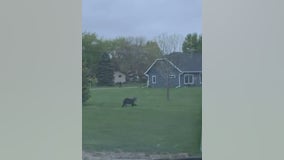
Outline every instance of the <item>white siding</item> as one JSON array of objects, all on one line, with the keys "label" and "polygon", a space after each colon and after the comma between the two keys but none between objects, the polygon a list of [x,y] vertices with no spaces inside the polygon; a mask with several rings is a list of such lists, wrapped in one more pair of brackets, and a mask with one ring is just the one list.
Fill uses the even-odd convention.
[{"label": "white siding", "polygon": [[125,83],[126,81],[126,75],[120,72],[116,71],[114,73],[114,83]]}]

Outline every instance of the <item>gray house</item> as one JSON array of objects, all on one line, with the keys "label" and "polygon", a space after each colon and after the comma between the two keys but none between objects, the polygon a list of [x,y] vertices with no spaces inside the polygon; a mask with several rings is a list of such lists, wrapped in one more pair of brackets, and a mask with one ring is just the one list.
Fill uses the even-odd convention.
[{"label": "gray house", "polygon": [[156,59],[152,64],[146,71],[144,74],[148,77],[147,83],[147,87],[151,87],[156,88],[169,86],[170,87],[194,86],[201,86],[202,84],[202,54],[198,53],[184,53],[176,52],[168,55],[164,58]]}]

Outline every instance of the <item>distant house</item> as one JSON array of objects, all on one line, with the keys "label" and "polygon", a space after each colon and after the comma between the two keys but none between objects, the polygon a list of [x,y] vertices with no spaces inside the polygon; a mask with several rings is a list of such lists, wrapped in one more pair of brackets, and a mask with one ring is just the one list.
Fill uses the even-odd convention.
[{"label": "distant house", "polygon": [[117,71],[115,71],[114,74],[114,81],[115,85],[117,83],[125,83],[126,81],[126,75],[124,73]]},{"label": "distant house", "polygon": [[202,54],[198,53],[184,53],[176,52],[178,53],[173,53],[168,55],[164,58],[156,59],[152,64],[146,71],[144,74],[148,77],[147,83],[147,87],[159,88],[160,87],[165,87],[168,85],[171,87],[194,86],[201,86],[202,84]]}]

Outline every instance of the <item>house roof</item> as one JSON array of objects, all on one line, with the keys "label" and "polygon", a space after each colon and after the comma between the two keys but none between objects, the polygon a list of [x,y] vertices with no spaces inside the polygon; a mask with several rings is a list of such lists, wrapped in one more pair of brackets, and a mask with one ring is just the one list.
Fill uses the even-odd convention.
[{"label": "house roof", "polygon": [[181,70],[170,61],[166,58],[159,58],[157,59],[152,63],[150,67],[148,67],[148,68],[145,72],[144,74],[147,74],[150,69],[158,62],[161,61],[165,61],[169,63],[167,64],[169,64],[175,68],[180,72],[183,72]]},{"label": "house roof", "polygon": [[148,71],[159,61],[166,61],[180,72],[201,72],[202,70],[202,54],[198,53],[188,53],[174,52],[176,53],[172,53],[164,57],[167,57],[165,58],[156,59],[152,64],[146,71],[144,74],[147,75]]},{"label": "house roof", "polygon": [[167,59],[169,60],[177,67],[182,71],[184,72],[188,71],[191,72],[198,71],[202,71],[202,54],[198,53],[188,53],[174,52],[176,53],[172,53],[166,56]]}]

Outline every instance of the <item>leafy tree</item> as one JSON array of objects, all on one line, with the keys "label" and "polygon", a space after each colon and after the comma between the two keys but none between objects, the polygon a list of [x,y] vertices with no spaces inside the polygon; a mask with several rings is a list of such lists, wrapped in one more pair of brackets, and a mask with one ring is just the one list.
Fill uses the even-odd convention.
[{"label": "leafy tree", "polygon": [[120,38],[114,39],[112,42],[112,49],[111,53],[112,57],[112,61],[115,69],[121,71],[125,73],[130,70],[131,62],[132,62],[131,58],[132,58],[130,53],[132,52],[131,44],[125,39],[127,38],[121,37]]},{"label": "leafy tree", "polygon": [[189,34],[187,35],[183,44],[182,47],[183,52],[188,53],[202,53],[202,35],[198,35],[197,33],[192,33],[194,34]]},{"label": "leafy tree", "polygon": [[112,66],[110,55],[107,53],[103,53],[101,57],[97,67],[96,77],[98,81],[98,83],[97,84],[101,86],[112,86],[114,82],[114,78],[113,76],[114,72],[113,65]]},{"label": "leafy tree", "polygon": [[148,41],[144,47],[143,48],[145,52],[145,57],[144,55],[143,59],[147,65],[148,65],[152,64],[155,59],[162,57],[162,52],[159,47],[157,43],[158,42],[152,41]]},{"label": "leafy tree", "polygon": [[145,82],[147,81],[147,77],[145,77],[144,73],[147,69],[157,58],[161,58],[163,56],[161,51],[157,43],[158,42],[152,41],[148,41],[143,48],[144,53],[139,56],[142,56],[138,58],[140,58],[139,72],[138,73],[141,78],[140,80],[141,82]]},{"label": "leafy tree", "polygon": [[112,56],[112,61],[116,70],[119,70],[125,73],[131,73],[127,76],[128,78],[127,79],[131,81],[137,79],[133,78],[128,77],[132,76],[136,77],[137,75],[141,78],[138,80],[143,82],[147,79],[143,78],[144,77],[144,73],[149,65],[152,64],[155,59],[161,57],[161,51],[158,46],[156,42],[152,41],[147,41],[142,37],[121,37],[116,39],[115,38],[112,42],[113,46],[112,47],[113,51],[111,52]]},{"label": "leafy tree", "polygon": [[202,53],[202,35],[199,35],[198,43],[197,48],[197,52]]},{"label": "leafy tree", "polygon": [[82,46],[83,52],[82,59],[86,61],[86,64],[88,69],[88,73],[93,79],[96,74],[97,68],[97,66],[99,61],[102,54],[109,51],[111,46],[111,42],[106,40],[100,39],[99,39],[95,33],[83,33],[82,36]]},{"label": "leafy tree", "polygon": [[142,37],[121,37],[114,39],[104,40],[106,39],[99,39],[96,34],[92,33],[82,33],[82,40],[83,54],[82,58],[86,61],[86,65],[88,69],[88,75],[92,78],[100,79],[96,77],[98,75],[99,62],[101,58],[103,53],[107,53],[112,56],[111,61],[113,70],[117,70],[126,73],[130,73],[135,74],[134,77],[139,76],[139,81],[144,82],[146,81],[144,74],[146,70],[153,62],[156,58],[160,58],[162,56],[162,52],[158,45],[158,43],[154,41],[146,41],[146,39]]}]

